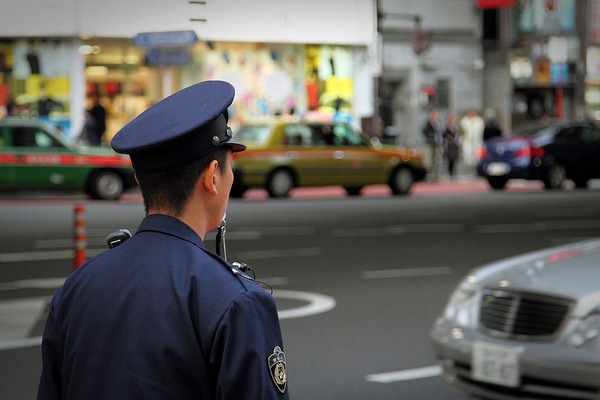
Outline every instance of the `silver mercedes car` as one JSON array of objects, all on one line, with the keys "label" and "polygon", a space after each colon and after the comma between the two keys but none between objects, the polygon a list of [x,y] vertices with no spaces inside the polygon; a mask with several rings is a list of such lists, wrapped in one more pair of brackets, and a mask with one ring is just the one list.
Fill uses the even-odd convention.
[{"label": "silver mercedes car", "polygon": [[546,400],[583,399],[600,400],[600,239],[594,239],[525,254],[485,265],[471,271],[459,284],[450,297],[443,313],[435,322],[431,335],[437,357],[443,369],[445,381],[463,392],[467,397],[479,399],[542,399]]}]

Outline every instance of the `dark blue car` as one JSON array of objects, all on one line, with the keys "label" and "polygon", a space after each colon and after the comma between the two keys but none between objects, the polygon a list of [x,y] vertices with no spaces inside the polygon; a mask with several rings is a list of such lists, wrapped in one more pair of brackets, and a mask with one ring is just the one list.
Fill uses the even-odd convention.
[{"label": "dark blue car", "polygon": [[589,180],[600,178],[600,127],[592,121],[584,120],[580,121],[554,121],[527,125],[515,130],[510,136],[491,139],[485,142],[477,169],[478,175],[487,179],[493,189],[503,189],[510,179],[541,180],[547,189],[561,188],[566,180],[572,180],[577,188],[586,188]]}]

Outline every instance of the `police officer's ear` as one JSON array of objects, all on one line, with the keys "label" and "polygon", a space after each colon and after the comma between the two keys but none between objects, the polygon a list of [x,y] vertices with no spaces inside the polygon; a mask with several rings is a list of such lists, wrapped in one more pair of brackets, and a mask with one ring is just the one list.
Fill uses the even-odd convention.
[{"label": "police officer's ear", "polygon": [[219,168],[219,164],[217,160],[213,160],[205,170],[202,176],[202,183],[206,190],[213,195],[218,195],[217,184]]}]

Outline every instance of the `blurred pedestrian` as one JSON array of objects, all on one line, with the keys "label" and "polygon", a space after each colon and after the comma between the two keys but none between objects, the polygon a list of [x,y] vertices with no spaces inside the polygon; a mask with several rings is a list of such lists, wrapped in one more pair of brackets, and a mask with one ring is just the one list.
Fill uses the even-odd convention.
[{"label": "blurred pedestrian", "polygon": [[428,145],[430,148],[430,169],[431,179],[436,182],[439,178],[441,166],[443,159],[443,130],[439,118],[439,111],[435,108],[431,108],[428,113],[428,117],[423,126],[422,132]]},{"label": "blurred pedestrian", "polygon": [[471,167],[475,167],[480,157],[480,153],[483,142],[484,121],[475,110],[469,110],[461,120],[459,125],[462,137],[462,154],[463,160],[466,166]]},{"label": "blurred pedestrian", "polygon": [[457,160],[459,159],[461,138],[459,132],[456,115],[449,113],[447,119],[443,135],[444,147],[444,151],[448,172],[450,179],[454,179]]},{"label": "blurred pedestrian", "polygon": [[60,111],[64,109],[63,105],[50,97],[47,91],[45,84],[42,84],[40,88],[41,93],[37,103],[37,108],[38,116],[43,119],[48,120],[52,112],[56,111]]},{"label": "blurred pedestrian", "polygon": [[103,136],[106,129],[106,117],[107,115],[106,110],[100,103],[100,96],[96,91],[90,94],[88,101],[88,107],[86,110],[85,122],[84,129],[86,138],[89,145],[96,146],[100,146],[102,143]]},{"label": "blurred pedestrian", "polygon": [[233,179],[232,152],[243,151],[245,146],[233,140],[227,110],[234,98],[234,87],[223,81],[207,81],[188,87],[156,103],[120,130],[111,142],[117,152],[129,154],[141,189],[146,215],[133,237],[89,260],[70,275],[52,299],[42,342],[43,369],[37,399],[140,399],[239,399],[288,400],[286,360],[275,301],[258,283],[239,268],[206,248],[205,235],[218,226],[224,218]]},{"label": "blurred pedestrian", "polygon": [[497,114],[495,110],[491,109],[486,109],[484,113],[485,121],[485,125],[483,133],[483,140],[486,141],[492,138],[497,137],[502,137],[502,131],[500,126],[497,121]]}]

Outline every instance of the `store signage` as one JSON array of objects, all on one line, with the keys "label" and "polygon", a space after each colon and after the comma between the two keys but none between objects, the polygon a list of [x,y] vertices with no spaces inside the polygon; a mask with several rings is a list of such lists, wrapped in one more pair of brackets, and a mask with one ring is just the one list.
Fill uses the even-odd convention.
[{"label": "store signage", "polygon": [[586,78],[587,82],[593,84],[600,84],[600,46],[591,46],[587,48],[586,64],[587,62],[586,74],[587,72]]},{"label": "store signage", "polygon": [[510,66],[510,74],[512,78],[517,81],[528,81],[532,78],[533,74],[533,67],[528,57],[519,56],[515,56],[511,61]]},{"label": "store signage", "polygon": [[179,47],[192,45],[198,41],[198,38],[195,32],[191,30],[185,31],[152,32],[138,33],[133,39],[133,43],[135,46],[147,48],[158,47]]},{"label": "store signage", "polygon": [[548,57],[552,63],[563,63],[567,62],[568,56],[568,43],[566,38],[562,36],[551,36],[548,41]]},{"label": "store signage", "polygon": [[551,63],[550,69],[551,79],[552,84],[562,84],[567,82],[568,78],[568,68],[566,63]]},{"label": "store signage", "polygon": [[535,65],[534,78],[536,84],[541,85],[549,84],[551,81],[550,64],[549,60],[545,59],[541,59],[536,61]]},{"label": "store signage", "polygon": [[149,49],[145,55],[147,65],[152,66],[182,66],[192,64],[193,61],[191,53],[185,49]]},{"label": "store signage", "polygon": [[507,7],[512,7],[516,4],[516,0],[477,0],[477,6],[481,9],[489,9]]}]

